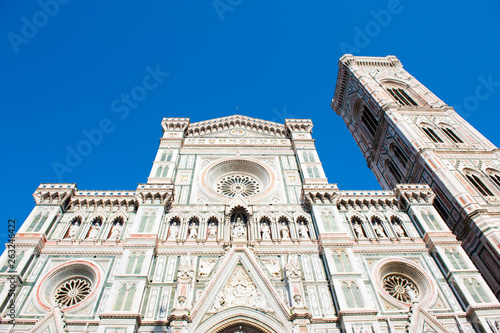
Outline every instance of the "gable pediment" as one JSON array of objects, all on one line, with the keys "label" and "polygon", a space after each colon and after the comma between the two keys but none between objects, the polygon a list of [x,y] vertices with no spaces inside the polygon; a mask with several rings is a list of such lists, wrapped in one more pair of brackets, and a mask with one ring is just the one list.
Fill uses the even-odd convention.
[{"label": "gable pediment", "polygon": [[186,137],[226,137],[239,138],[262,137],[266,138],[273,137],[278,137],[283,138],[287,136],[285,125],[277,123],[249,117],[237,115],[220,118],[194,123],[190,124],[187,129],[187,133]]},{"label": "gable pediment", "polygon": [[283,323],[289,320],[289,310],[278,295],[271,282],[262,268],[257,262],[255,257],[246,249],[231,249],[225,256],[223,260],[212,277],[203,294],[197,302],[192,312],[193,323],[195,327],[210,318],[218,314],[238,307],[246,308],[252,311],[267,315],[277,319]]}]

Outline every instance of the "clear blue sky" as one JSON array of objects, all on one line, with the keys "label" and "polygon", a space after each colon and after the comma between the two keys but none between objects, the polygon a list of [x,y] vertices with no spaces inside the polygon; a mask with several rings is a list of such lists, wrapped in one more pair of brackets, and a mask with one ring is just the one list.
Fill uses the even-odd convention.
[{"label": "clear blue sky", "polygon": [[[380,189],[344,123],[330,108],[338,69],[338,59],[344,52],[373,56],[396,55],[410,73],[451,106],[469,102],[464,117],[496,145],[500,143],[498,107],[500,103],[500,84],[491,88],[490,95],[479,100],[473,96],[482,79],[500,82],[499,50],[500,4],[497,0],[479,0],[472,2],[440,2],[424,0],[357,1],[261,1],[251,0],[181,1],[62,1],[55,7],[55,0],[27,1],[4,0],[0,4],[0,107],[3,117],[1,134],[4,150],[1,166],[3,181],[0,241],[5,239],[7,218],[16,218],[19,226],[35,205],[31,195],[41,182],[60,182],[77,183],[79,189],[102,190],[134,190],[139,182],[146,182],[161,134],[161,117],[190,117],[192,122],[234,114],[237,105],[243,115],[281,122],[286,118],[311,118],[315,124],[313,135],[329,181],[338,184],[341,189]],[[108,131],[90,153],[63,174],[54,172],[54,162],[66,164],[67,148],[74,149],[85,139],[84,131],[91,131],[104,125]],[[143,101],[128,106],[122,97],[133,92]],[[143,89],[145,75],[157,71],[157,81],[147,80],[148,91]],[[367,30],[369,35],[364,39],[357,34]]]}]

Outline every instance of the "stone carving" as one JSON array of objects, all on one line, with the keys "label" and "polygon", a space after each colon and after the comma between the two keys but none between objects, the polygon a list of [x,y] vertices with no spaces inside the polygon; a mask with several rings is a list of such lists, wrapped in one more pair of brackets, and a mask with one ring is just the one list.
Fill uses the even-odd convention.
[{"label": "stone carving", "polygon": [[266,222],[262,222],[260,227],[261,229],[262,239],[265,240],[270,240],[271,238],[270,228],[268,224]]},{"label": "stone carving", "polygon": [[302,221],[299,225],[298,230],[300,238],[304,239],[309,238],[309,233],[307,225],[303,222]]},{"label": "stone carving", "polygon": [[177,237],[179,229],[179,226],[178,226],[176,221],[174,221],[170,227],[170,233],[168,238],[173,239],[175,240]]},{"label": "stone carving", "polygon": [[214,259],[200,259],[199,273],[198,274],[199,279],[206,279],[212,270],[216,262],[216,260]]},{"label": "stone carving", "polygon": [[281,238],[285,240],[288,239],[290,239],[290,235],[288,225],[287,226],[286,222],[282,222],[280,226],[280,230]]},{"label": "stone carving", "polygon": [[273,278],[280,278],[281,276],[281,269],[279,263],[280,262],[276,259],[266,259],[268,260],[263,260],[264,263],[269,272]]},{"label": "stone carving", "polygon": [[213,311],[218,311],[229,307],[240,306],[248,306],[264,312],[269,311],[269,308],[267,302],[260,291],[257,288],[242,266],[237,266],[226,284],[218,293],[215,297],[213,308]]},{"label": "stone carving", "polygon": [[353,228],[355,232],[357,238],[363,238],[364,236],[363,228],[359,222],[355,222],[353,225]]},{"label": "stone carving", "polygon": [[108,239],[111,240],[118,240],[120,236],[123,226],[121,222],[115,222],[115,223],[113,226],[112,230]]},{"label": "stone carving", "polygon": [[217,235],[217,224],[216,226],[215,222],[211,222],[208,227],[208,239],[216,239]]},{"label": "stone carving", "polygon": [[246,237],[246,229],[244,224],[241,218],[239,216],[236,220],[235,224],[234,224],[232,233],[233,237],[238,238]]},{"label": "stone carving", "polygon": [[381,238],[386,237],[385,232],[383,228],[379,222],[374,222],[373,224],[373,228],[377,236]]},{"label": "stone carving", "polygon": [[189,239],[196,239],[198,236],[198,226],[195,222],[191,222],[189,226]]},{"label": "stone carving", "polygon": [[72,223],[68,231],[66,238],[68,239],[72,239],[72,240],[76,238],[76,235],[80,227],[80,222],[77,220],[73,222]]},{"label": "stone carving", "polygon": [[500,333],[500,319],[488,319],[487,321],[490,327],[494,333]]},{"label": "stone carving", "polygon": [[92,240],[96,240],[101,227],[101,224],[98,222],[94,222],[91,227],[90,231],[89,231],[87,239]]},{"label": "stone carving", "polygon": [[406,234],[404,230],[400,224],[398,223],[394,223],[393,226],[395,231],[397,235],[397,236],[401,238],[406,236]]}]

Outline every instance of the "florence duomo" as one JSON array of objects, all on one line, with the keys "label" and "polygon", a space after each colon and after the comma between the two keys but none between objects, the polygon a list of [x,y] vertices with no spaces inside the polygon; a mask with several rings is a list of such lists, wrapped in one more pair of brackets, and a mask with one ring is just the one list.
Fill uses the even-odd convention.
[{"label": "florence duomo", "polygon": [[[80,190],[75,183],[41,183],[34,192],[35,206],[15,236],[17,250],[14,267],[10,265],[7,250],[1,257],[0,303],[2,314],[1,332],[72,332],[121,333],[148,332],[190,333],[397,333],[500,332],[499,242],[500,160],[497,148],[410,74],[396,57],[365,57],[345,55],[339,60],[339,72],[331,108],[343,119],[383,190],[352,191],[336,187],[336,175],[326,175],[314,142],[311,119],[287,119],[282,123],[235,115],[191,123],[189,118],[162,118],[161,127],[163,133],[146,182],[127,190]],[[16,304],[15,328],[9,321],[9,303]],[[15,293],[9,292],[9,280],[14,276],[18,286]]]}]

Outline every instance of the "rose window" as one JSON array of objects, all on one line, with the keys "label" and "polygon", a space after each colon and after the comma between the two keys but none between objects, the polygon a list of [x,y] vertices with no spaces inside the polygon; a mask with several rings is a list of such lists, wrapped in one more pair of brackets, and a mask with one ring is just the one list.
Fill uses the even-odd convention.
[{"label": "rose window", "polygon": [[260,192],[260,185],[258,181],[251,176],[243,175],[231,175],[223,178],[218,182],[217,187],[217,192],[224,195],[232,197],[239,195],[245,197],[253,195]]},{"label": "rose window", "polygon": [[55,302],[64,307],[69,307],[77,304],[84,300],[92,291],[92,286],[89,280],[85,278],[73,278],[68,280],[63,283],[55,290],[54,295]]},{"label": "rose window", "polygon": [[418,298],[419,294],[419,290],[412,281],[407,278],[400,275],[387,275],[383,280],[383,289],[391,296],[396,299],[405,303],[410,303]]}]

